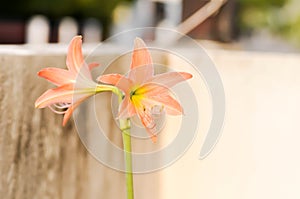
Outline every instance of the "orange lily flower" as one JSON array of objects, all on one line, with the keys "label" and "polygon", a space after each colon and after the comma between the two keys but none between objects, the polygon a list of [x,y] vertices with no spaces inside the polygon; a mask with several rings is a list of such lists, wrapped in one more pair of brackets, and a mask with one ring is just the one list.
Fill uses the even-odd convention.
[{"label": "orange lily flower", "polygon": [[154,75],[154,70],[151,56],[144,42],[140,38],[136,38],[134,44],[134,48],[130,70],[128,76],[117,74],[113,74],[103,75],[97,78],[98,81],[108,84],[114,85],[124,92],[125,96],[119,109],[118,119],[129,118],[137,114],[143,125],[149,134],[153,142],[157,141],[156,131],[157,131],[155,122],[153,116],[157,111],[157,107],[161,107],[167,114],[174,115],[179,115],[183,113],[183,110],[178,101],[171,96],[169,88],[185,80],[192,78],[191,73],[181,72],[170,72],[157,75]]},{"label": "orange lily flower", "polygon": [[45,68],[38,72],[39,76],[44,78],[58,87],[50,89],[44,93],[36,100],[35,105],[36,108],[43,108],[48,107],[56,113],[60,114],[64,114],[63,123],[63,127],[71,116],[75,108],[86,99],[91,96],[99,92],[112,90],[106,85],[100,85],[93,81],[91,75],[90,70],[99,64],[94,63],[87,65],[84,61],[81,47],[82,47],[82,36],[75,36],[72,40],[69,46],[67,56],[66,63],[68,70],[57,68]]}]

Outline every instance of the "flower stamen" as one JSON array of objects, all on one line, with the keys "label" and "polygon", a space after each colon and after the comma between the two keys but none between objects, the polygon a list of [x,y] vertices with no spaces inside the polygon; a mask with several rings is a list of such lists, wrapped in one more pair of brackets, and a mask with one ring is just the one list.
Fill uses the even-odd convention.
[{"label": "flower stamen", "polygon": [[48,106],[50,109],[52,111],[57,114],[65,114],[65,113],[67,110],[71,105],[71,103],[55,103],[57,104],[53,104]]}]

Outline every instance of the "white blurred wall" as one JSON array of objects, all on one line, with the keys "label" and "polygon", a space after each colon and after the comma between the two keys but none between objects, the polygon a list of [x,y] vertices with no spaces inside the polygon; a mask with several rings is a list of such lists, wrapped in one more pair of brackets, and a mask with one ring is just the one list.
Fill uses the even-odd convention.
[{"label": "white blurred wall", "polygon": [[[161,172],[163,190],[161,199],[183,198],[196,199],[202,198],[211,199],[242,199],[265,198],[281,199],[290,198],[300,198],[300,158],[299,154],[300,148],[299,142],[300,138],[299,116],[300,112],[300,70],[299,66],[300,56],[295,54],[266,53],[252,52],[208,51],[220,74],[224,85],[226,97],[226,115],[223,133],[217,145],[210,155],[202,161],[197,158],[207,129],[207,120],[200,129],[198,137],[182,159]],[[178,60],[171,56],[169,60],[175,64]],[[198,59],[196,54],[193,59]]]}]

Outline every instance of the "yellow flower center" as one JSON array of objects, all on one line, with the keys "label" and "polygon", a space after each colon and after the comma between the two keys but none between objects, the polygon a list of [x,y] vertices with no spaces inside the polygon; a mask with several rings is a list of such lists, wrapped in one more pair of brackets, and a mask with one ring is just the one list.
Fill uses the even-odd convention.
[{"label": "yellow flower center", "polygon": [[134,106],[134,107],[138,108],[139,107],[143,107],[143,109],[145,109],[144,104],[143,106],[142,101],[145,97],[145,94],[144,94],[146,91],[146,89],[142,87],[137,87],[139,88],[134,87],[136,88],[131,90],[133,91],[130,92],[130,99]]}]

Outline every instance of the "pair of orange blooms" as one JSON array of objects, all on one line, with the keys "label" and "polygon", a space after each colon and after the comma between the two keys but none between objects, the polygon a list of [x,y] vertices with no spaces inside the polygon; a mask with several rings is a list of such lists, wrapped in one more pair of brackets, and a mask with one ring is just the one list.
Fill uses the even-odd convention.
[{"label": "pair of orange blooms", "polygon": [[[137,114],[143,125],[154,142],[156,141],[156,127],[153,115],[153,107],[158,106],[162,107],[167,114],[174,115],[178,115],[182,114],[183,110],[179,102],[170,95],[170,88],[178,83],[191,78],[191,74],[184,72],[171,72],[154,75],[154,69],[151,56],[145,44],[140,38],[136,38],[134,42],[134,49],[132,55],[132,60],[129,72],[127,76],[119,74],[111,74],[99,76],[97,79],[98,83],[93,81],[90,70],[99,65],[94,63],[90,64],[85,63],[82,52],[82,36],[75,36],[70,43],[66,60],[67,70],[58,68],[45,68],[38,72],[38,75],[46,79],[58,87],[45,91],[36,101],[34,105],[38,108],[50,107],[56,113],[64,114],[63,125],[65,125],[74,110],[86,99],[98,93],[108,91],[114,91],[118,89],[122,91],[124,98],[119,108],[118,119],[129,118]],[[64,111],[58,111],[57,108],[58,108]]]}]

